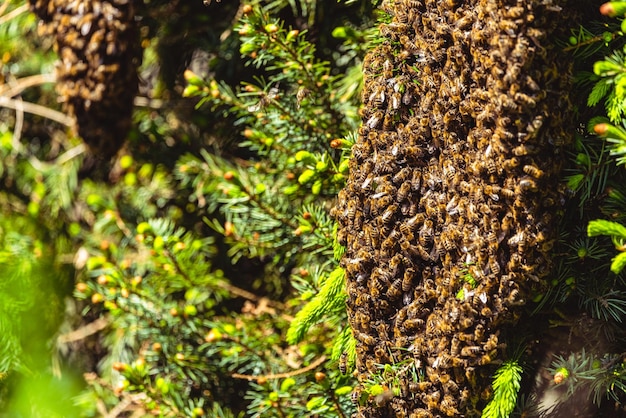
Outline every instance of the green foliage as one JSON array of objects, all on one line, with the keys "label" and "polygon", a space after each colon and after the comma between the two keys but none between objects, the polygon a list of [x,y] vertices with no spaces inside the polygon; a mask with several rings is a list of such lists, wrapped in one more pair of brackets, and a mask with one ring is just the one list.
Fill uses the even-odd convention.
[{"label": "green foliage", "polygon": [[522,374],[523,370],[517,361],[510,360],[503,363],[495,373],[493,383],[494,395],[492,399],[483,410],[482,415],[483,418],[508,418],[515,408],[517,401],[517,397],[521,386]]},{"label": "green foliage", "polygon": [[320,322],[326,317],[341,317],[342,313],[345,309],[345,301],[346,295],[343,290],[345,277],[345,273],[342,267],[338,267],[323,281],[319,292],[302,310],[298,312],[287,333],[287,341],[291,344],[295,344],[301,341],[310,327],[315,324]]},{"label": "green foliage", "polygon": [[[602,411],[606,404],[600,405],[600,400],[608,397],[622,404],[626,393],[620,380],[622,366],[618,354],[625,339],[621,326],[626,310],[626,287],[621,273],[623,269],[622,244],[624,229],[626,173],[620,165],[624,164],[622,150],[624,134],[622,125],[626,106],[624,91],[624,30],[616,21],[601,22],[591,22],[575,31],[567,49],[572,51],[579,74],[580,94],[586,98],[588,109],[580,107],[581,125],[587,125],[587,130],[577,130],[565,181],[568,192],[569,203],[562,215],[560,240],[554,249],[558,264],[550,287],[540,300],[537,312],[552,308],[553,324],[572,324],[592,318],[593,330],[574,331],[591,342],[567,343],[554,358],[551,368],[555,384],[567,385],[566,396],[558,401],[555,410],[560,402],[574,399],[583,387],[592,388],[592,398]],[[537,402],[532,396],[525,398],[527,403]],[[589,60],[594,61],[593,72],[589,71]],[[609,17],[606,6],[602,6],[601,12]],[[596,237],[609,236],[611,241]],[[604,101],[604,109],[596,106]],[[615,248],[620,252],[614,258]]]},{"label": "green foliage", "polygon": [[621,395],[626,389],[626,366],[621,355],[606,354],[599,358],[588,353],[584,349],[579,352],[571,354],[567,357],[557,356],[548,370],[554,377],[555,384],[566,385],[568,395],[572,395],[583,386],[589,386],[592,391],[594,403],[600,405],[603,400],[610,399],[616,402],[621,402]]},{"label": "green foliage", "polygon": [[[183,62],[160,62],[159,51],[176,42],[170,27],[156,28],[158,17],[168,12],[176,22],[184,21],[185,6],[157,2],[138,6],[146,58],[141,72],[148,86],[135,113],[136,126],[125,149],[118,155],[107,181],[85,178],[85,147],[58,122],[66,123],[49,83],[53,69],[54,52],[41,53],[37,47],[51,42],[34,38],[35,18],[25,11],[1,26],[3,68],[0,95],[6,92],[4,83],[34,74],[39,82],[22,88],[23,98],[49,107],[35,116],[3,108],[0,129],[0,205],[8,217],[2,222],[0,256],[7,277],[0,286],[0,410],[30,416],[101,416],[120,415],[162,416],[273,417],[315,415],[321,417],[347,417],[355,410],[349,395],[354,385],[352,374],[341,374],[336,362],[344,351],[351,368],[355,361],[355,343],[346,321],[343,271],[337,264],[343,250],[335,241],[336,226],[328,211],[348,172],[348,157],[359,122],[360,60],[368,45],[371,4],[363,2],[344,5],[282,1],[245,3],[224,33],[219,48],[208,52],[225,58],[242,54],[247,66],[234,83],[217,59],[193,58],[195,72],[184,72],[187,85],[165,91],[177,76],[168,73]],[[331,9],[361,10],[358,21],[348,23]],[[206,16],[193,16],[213,29],[229,23],[210,24],[211,16],[222,16],[207,9]],[[183,24],[185,40],[200,35]],[[65,315],[63,300],[74,284]],[[26,345],[24,335],[42,335]],[[337,36],[330,40],[318,34],[332,32]],[[36,391],[52,394],[37,400]],[[334,25],[327,32],[315,25]],[[178,88],[191,98],[177,97]],[[291,25],[281,19],[292,13]],[[152,79],[157,72],[168,81]]]},{"label": "green foliage", "polygon": [[626,238],[626,227],[618,223],[604,220],[596,220],[590,222],[588,226],[588,235],[591,237],[601,235],[605,235],[610,236],[612,241],[617,249],[621,252],[611,260],[611,271],[616,274],[620,273],[626,265]]}]

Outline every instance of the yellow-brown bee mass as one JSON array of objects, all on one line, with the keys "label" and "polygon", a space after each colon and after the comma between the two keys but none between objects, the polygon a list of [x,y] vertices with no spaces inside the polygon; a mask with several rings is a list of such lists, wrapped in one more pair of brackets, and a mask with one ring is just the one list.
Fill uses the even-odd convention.
[{"label": "yellow-brown bee mass", "polygon": [[[554,45],[557,27],[569,27],[565,1],[461,0],[396,0],[384,2],[382,7],[393,19],[379,28],[385,41],[367,56],[364,64],[363,121],[350,165],[350,177],[332,212],[340,224],[338,238],[347,249],[342,263],[346,269],[349,317],[357,343],[357,370],[361,386],[355,393],[360,415],[368,417],[395,417],[478,416],[489,397],[491,368],[481,367],[498,363],[503,353],[502,333],[518,320],[523,303],[542,287],[551,265],[549,252],[555,240],[554,219],[563,199],[557,182],[565,145],[570,142],[571,106],[567,95],[571,79],[570,63]],[[365,396],[369,377],[382,374],[381,364],[396,364],[397,376],[386,370],[382,377],[398,396]]]},{"label": "yellow-brown bee mass", "polygon": [[112,156],[122,144],[131,125],[131,111],[138,84],[137,69],[140,59],[140,49],[134,17],[133,1],[129,0],[94,1],[80,0],[30,0],[31,10],[41,18],[39,34],[53,36],[55,41],[54,47],[59,56],[56,68],[59,96],[69,114],[76,117],[78,132],[96,157],[105,159]]}]

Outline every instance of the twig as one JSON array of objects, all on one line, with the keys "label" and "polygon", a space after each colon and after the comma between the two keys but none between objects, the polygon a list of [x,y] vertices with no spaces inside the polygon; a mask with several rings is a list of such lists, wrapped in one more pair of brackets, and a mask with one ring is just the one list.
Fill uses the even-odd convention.
[{"label": "twig", "polygon": [[[29,5],[25,4],[11,11],[5,15],[0,17],[0,25],[2,25],[23,13],[29,10]],[[8,3],[7,1],[5,4]]]},{"label": "twig", "polygon": [[303,368],[289,372],[276,374],[262,375],[258,376],[234,373],[231,375],[233,378],[250,380],[258,380],[259,378],[272,379],[277,379],[286,378],[302,374],[314,369],[320,365],[326,360],[326,356],[322,355],[311,364]]},{"label": "twig", "polygon": [[14,154],[19,152],[22,147],[20,142],[21,136],[24,120],[24,110],[23,101],[20,96],[16,100],[16,107],[15,105],[16,117],[15,124],[13,132],[12,141],[12,151]]},{"label": "twig", "polygon": [[267,306],[269,306],[280,310],[284,310],[285,308],[284,304],[261,297],[258,296],[253,293],[241,288],[235,286],[227,282],[219,283],[219,286],[222,287],[231,293],[235,295],[255,302],[259,302],[262,300],[266,300]]},{"label": "twig", "polygon": [[13,97],[19,94],[27,88],[47,83],[52,83],[56,81],[56,76],[52,73],[47,74],[39,74],[31,76],[21,78],[8,84],[4,86],[0,87],[0,96]]},{"label": "twig", "polygon": [[108,326],[109,322],[108,318],[101,317],[86,325],[82,327],[64,334],[60,335],[57,339],[58,343],[63,344],[76,341],[83,339],[100,331]]},{"label": "twig", "polygon": [[72,128],[75,124],[74,119],[62,113],[34,103],[26,102],[22,102],[18,105],[17,100],[6,97],[0,97],[0,106],[16,110],[18,106],[23,106],[23,111],[29,113],[44,117]]},{"label": "twig", "polygon": [[135,400],[127,396],[124,396],[120,401],[120,402],[115,405],[115,407],[110,410],[104,417],[105,418],[114,418],[118,417],[121,413],[126,411],[127,408],[135,402]]},{"label": "twig", "polygon": [[86,144],[82,143],[68,150],[57,158],[54,164],[56,165],[60,165],[64,164],[79,155],[85,152],[87,149]]}]

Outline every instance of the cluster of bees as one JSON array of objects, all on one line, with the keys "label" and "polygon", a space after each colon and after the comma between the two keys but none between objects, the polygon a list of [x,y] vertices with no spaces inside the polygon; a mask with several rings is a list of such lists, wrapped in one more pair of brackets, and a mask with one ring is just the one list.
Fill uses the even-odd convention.
[{"label": "cluster of bees", "polygon": [[[384,42],[365,58],[362,123],[351,161],[349,180],[332,212],[339,223],[338,239],[347,249],[342,263],[346,270],[349,318],[357,344],[357,372],[360,383],[354,398],[359,407],[358,416],[422,418],[444,416],[477,416],[491,395],[489,377],[506,349],[501,337],[519,320],[524,303],[541,289],[551,268],[549,253],[555,241],[555,219],[564,201],[558,182],[561,159],[571,136],[562,127],[571,126],[571,107],[567,94],[571,77],[570,65],[553,42],[559,27],[571,27],[567,11],[557,1],[491,0],[399,0],[384,2],[382,7],[393,19],[380,27]],[[405,364],[413,361],[415,373],[395,377],[387,396],[365,396],[369,379],[380,370],[380,364]]]},{"label": "cluster of bees", "polygon": [[54,47],[59,57],[56,67],[57,90],[67,112],[76,118],[78,133],[96,157],[105,159],[112,156],[122,144],[131,125],[131,111],[138,84],[137,69],[140,62],[140,48],[134,15],[133,1],[127,0],[94,1],[82,0],[30,0],[31,9],[41,20],[38,31],[40,35],[54,37]]}]

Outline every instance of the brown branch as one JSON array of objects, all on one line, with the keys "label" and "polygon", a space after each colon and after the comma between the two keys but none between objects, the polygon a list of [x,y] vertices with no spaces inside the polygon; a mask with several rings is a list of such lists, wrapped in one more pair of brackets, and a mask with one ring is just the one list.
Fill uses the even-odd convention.
[{"label": "brown branch", "polygon": [[21,78],[4,86],[0,87],[0,96],[9,97],[13,97],[19,94],[27,88],[47,83],[52,83],[56,81],[56,77],[55,74],[39,74],[35,75]]},{"label": "brown branch", "polygon": [[[15,18],[21,14],[28,11],[29,7],[28,3],[23,5],[9,12],[5,15],[0,17],[0,25],[2,25],[11,20]],[[8,4],[9,2],[8,1],[4,4]]]},{"label": "brown branch", "polygon": [[88,324],[85,325],[77,329],[61,335],[57,338],[57,342],[61,344],[65,344],[83,339],[98,332],[102,330],[108,326],[110,322],[107,317],[101,317]]},{"label": "brown branch", "polygon": [[75,125],[74,119],[62,113],[34,103],[24,102],[17,103],[17,100],[2,96],[0,99],[0,106],[12,109],[17,110],[18,106],[22,106],[24,112],[35,114],[67,126],[71,127]]},{"label": "brown branch", "polygon": [[277,379],[286,378],[294,376],[305,373],[314,369],[322,364],[326,360],[326,356],[322,355],[311,364],[303,368],[289,372],[281,373],[277,374],[261,375],[250,375],[234,373],[230,376],[237,379],[255,380],[262,379]]}]

